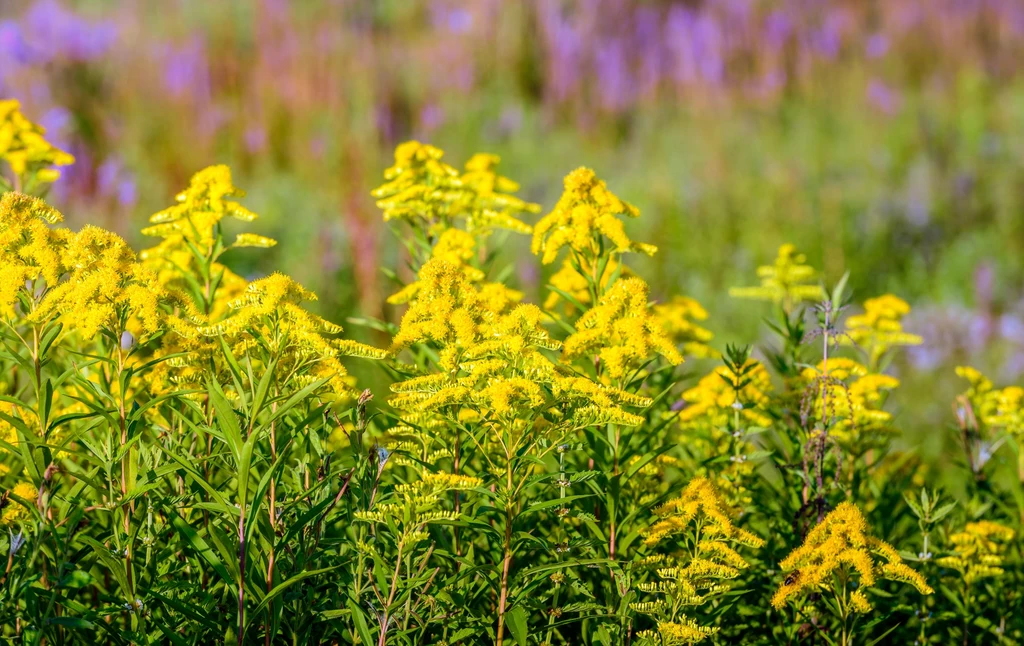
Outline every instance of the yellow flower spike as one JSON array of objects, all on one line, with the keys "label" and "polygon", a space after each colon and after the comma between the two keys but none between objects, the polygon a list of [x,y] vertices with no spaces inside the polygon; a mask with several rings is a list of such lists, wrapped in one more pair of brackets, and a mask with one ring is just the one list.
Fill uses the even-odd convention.
[{"label": "yellow flower spike", "polygon": [[1001,576],[1005,572],[1002,567],[1009,545],[1014,540],[1015,532],[1010,528],[994,522],[981,520],[967,523],[962,531],[948,537],[953,549],[953,555],[936,559],[938,565],[958,571],[968,586],[981,579]]},{"label": "yellow flower spike", "polygon": [[26,281],[42,278],[48,286],[56,285],[67,269],[65,258],[67,244],[72,235],[67,229],[49,227],[61,222],[64,216],[38,198],[15,192],[8,192],[0,196],[0,315],[12,316],[18,292],[23,289]]},{"label": "yellow flower spike", "polygon": [[386,221],[401,220],[424,229],[429,235],[438,235],[451,228],[457,220],[465,220],[467,229],[472,232],[505,229],[528,234],[532,228],[515,216],[521,213],[536,213],[539,207],[511,195],[520,188],[515,182],[497,174],[495,168],[499,160],[498,156],[483,154],[475,155],[466,166],[466,173],[460,176],[456,169],[442,161],[443,150],[414,140],[399,145],[395,151],[395,164],[384,172],[386,183],[371,192]]},{"label": "yellow flower spike", "polygon": [[[483,272],[470,264],[476,253],[476,238],[471,234],[458,229],[447,229],[439,238],[431,252],[431,259],[441,261],[459,269],[469,283],[480,283],[485,277]],[[403,304],[413,300],[424,285],[423,280],[416,280],[388,298],[387,302],[393,304]],[[508,290],[507,294],[512,295],[518,293]]]},{"label": "yellow flower spike", "polygon": [[[870,529],[859,509],[851,502],[843,502],[809,532],[802,545],[793,550],[780,564],[780,568],[787,576],[772,598],[772,606],[780,610],[791,598],[828,589],[833,583],[833,573],[841,567],[846,566],[856,573],[862,587],[870,587],[880,578],[907,583],[926,596],[934,591],[919,573],[904,564],[896,550],[886,543],[870,535]],[[865,612],[871,608],[866,598],[851,600],[853,608],[859,612]]]},{"label": "yellow flower spike", "polygon": [[236,235],[236,240],[231,246],[237,248],[251,247],[260,248],[269,248],[276,245],[277,241],[267,237],[250,233],[241,233]]},{"label": "yellow flower spike", "polygon": [[865,314],[849,317],[846,321],[846,334],[839,337],[840,343],[847,345],[856,344],[867,352],[871,365],[875,366],[885,353],[894,347],[920,345],[923,341],[922,337],[903,331],[901,320],[910,312],[910,306],[903,300],[891,294],[887,294],[877,298],[868,299],[864,304]]},{"label": "yellow flower spike", "polygon": [[144,235],[196,242],[206,245],[213,244],[215,227],[227,216],[244,222],[250,222],[256,219],[256,215],[231,198],[244,197],[245,192],[234,186],[230,169],[224,165],[215,165],[204,169],[193,175],[186,189],[175,196],[177,204],[155,214],[150,218],[151,226],[141,230]]},{"label": "yellow flower spike", "polygon": [[803,301],[821,301],[824,297],[824,290],[819,286],[812,283],[816,277],[816,271],[806,263],[806,257],[796,251],[795,245],[785,243],[780,248],[774,264],[757,267],[757,274],[761,281],[761,285],[757,287],[733,287],[729,291],[731,297],[782,303],[787,309]]},{"label": "yellow flower spike", "polygon": [[[713,427],[722,427],[735,412],[733,405],[738,401],[733,385],[738,385],[740,376],[735,374],[728,366],[724,365],[716,368],[702,379],[693,387],[683,393],[682,398],[689,405],[680,412],[679,419],[684,428],[709,424]],[[760,409],[767,403],[772,389],[771,378],[766,368],[758,361],[749,358],[745,366],[754,368],[743,377],[749,382],[739,390],[739,402],[743,407],[738,411],[742,419],[756,426],[767,426],[771,424],[771,418]]]},{"label": "yellow flower spike", "polygon": [[60,172],[51,166],[66,166],[74,163],[74,156],[57,148],[44,139],[45,129],[25,117],[20,110],[20,103],[16,100],[0,100],[0,158],[6,162],[14,174],[20,177],[28,175],[25,179],[37,183],[51,183],[60,177]]},{"label": "yellow flower spike", "polygon": [[671,500],[653,511],[660,519],[643,533],[645,545],[655,545],[675,534],[682,532],[696,520],[700,521],[702,525],[714,529],[710,533],[705,529],[705,536],[712,535],[747,547],[758,548],[764,545],[764,541],[747,531],[735,526],[729,518],[727,509],[713,485],[707,478],[697,477],[690,482],[678,498]]},{"label": "yellow flower spike", "polygon": [[707,344],[713,339],[713,333],[695,322],[706,320],[708,316],[707,312],[699,302],[692,298],[683,296],[677,296],[667,303],[655,305],[653,309],[653,315],[659,319],[666,334],[678,346],[682,346],[682,354],[700,358],[717,358],[720,354]]},{"label": "yellow flower spike", "polygon": [[[760,549],[764,544],[763,540],[734,525],[725,504],[709,480],[699,476],[693,479],[679,496],[654,510],[658,520],[643,533],[644,544],[651,547],[668,542],[669,554],[653,554],[641,562],[653,568],[654,579],[636,585],[639,591],[658,596],[656,601],[630,604],[633,610],[653,617],[658,623],[658,631],[649,631],[641,636],[645,643],[669,643],[676,644],[695,643],[717,632],[716,628],[700,626],[680,611],[684,606],[701,606],[712,597],[728,591],[730,581],[748,567],[748,563],[736,550],[737,545]],[[674,538],[684,534],[687,542],[686,550],[676,550]]]},{"label": "yellow flower spike", "polygon": [[969,382],[970,386],[964,394],[972,406],[975,417],[988,427],[1002,429],[1018,438],[1024,435],[1024,388],[1013,386],[997,389],[992,381],[975,368],[967,366],[958,366],[955,373]]},{"label": "yellow flower spike", "polygon": [[85,340],[94,337],[101,328],[118,335],[126,329],[138,337],[158,331],[162,325],[163,316],[159,305],[166,296],[154,273],[138,263],[134,253],[123,239],[113,233],[88,224],[79,233],[66,236],[62,262],[65,266],[66,277],[48,289],[40,304],[29,318],[39,323],[59,316],[69,329],[76,329]]},{"label": "yellow flower spike", "polygon": [[604,182],[598,179],[591,169],[580,168],[567,175],[564,182],[565,191],[552,212],[542,218],[534,228],[534,234],[531,250],[536,255],[542,255],[542,264],[549,264],[555,260],[560,250],[567,246],[586,261],[594,262],[599,255],[602,238],[614,253],[637,252],[653,255],[658,249],[652,245],[632,242],[626,234],[620,216],[637,217],[640,213],[635,207],[621,200],[609,191]]},{"label": "yellow flower spike", "polygon": [[469,231],[488,231],[492,229],[503,229],[525,234],[532,234],[532,227],[514,216],[519,213],[540,213],[540,205],[527,202],[513,195],[520,190],[519,184],[498,174],[495,170],[501,158],[494,154],[477,153],[465,164],[466,172],[461,176],[462,185],[475,193],[468,209],[466,225]]},{"label": "yellow flower spike", "polygon": [[576,323],[577,331],[565,339],[564,356],[570,360],[594,353],[600,358],[602,374],[617,380],[626,377],[629,371],[637,368],[655,355],[660,355],[673,365],[681,363],[683,358],[665,332],[663,324],[652,314],[648,299],[649,295],[647,283],[638,278],[627,278],[616,281],[596,306],[584,313]]},{"label": "yellow flower spike", "polygon": [[9,493],[5,501],[0,514],[0,524],[12,524],[22,520],[26,520],[31,517],[31,512],[24,505],[10,497],[12,495],[26,501],[30,504],[34,503],[38,495],[38,490],[32,483],[26,482],[19,482]]}]

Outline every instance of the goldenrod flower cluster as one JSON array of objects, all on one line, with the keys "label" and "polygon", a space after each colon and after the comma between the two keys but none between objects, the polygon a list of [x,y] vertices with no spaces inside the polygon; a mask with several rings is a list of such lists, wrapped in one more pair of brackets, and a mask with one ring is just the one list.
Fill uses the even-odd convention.
[{"label": "goldenrod flower cluster", "polygon": [[697,384],[683,393],[682,398],[688,405],[680,412],[679,419],[684,429],[708,425],[715,427],[723,427],[737,411],[743,421],[756,426],[769,426],[772,420],[763,410],[773,391],[770,375],[764,365],[753,359],[749,359],[744,367],[746,371],[741,377],[727,365],[720,366],[699,380]]},{"label": "goldenrod flower cluster", "polygon": [[[909,584],[922,594],[930,594],[934,591],[920,574],[905,564],[896,550],[887,543],[870,535],[870,529],[860,510],[851,502],[843,502],[809,532],[803,544],[791,552],[780,564],[780,568],[786,575],[786,579],[772,598],[772,605],[779,610],[792,598],[829,589],[835,584],[834,574],[842,570],[850,577],[856,577],[859,584],[850,594],[850,604],[854,611],[862,613],[870,611],[871,607],[863,590],[875,585],[880,578]],[[833,593],[842,596],[845,591],[837,589]]]},{"label": "goldenrod flower cluster", "polygon": [[[830,358],[827,363],[821,362],[814,367],[805,368],[801,375],[806,386],[814,390],[812,411],[814,419],[828,421],[830,435],[847,448],[860,450],[883,444],[895,431],[891,424],[892,414],[882,409],[888,393],[900,386],[899,380],[889,375],[875,373],[859,362],[846,358]],[[828,379],[822,378],[827,368]]]},{"label": "goldenrod flower cluster", "polygon": [[691,619],[683,617],[678,621],[659,622],[656,630],[650,630],[640,631],[637,636],[642,644],[646,644],[671,646],[693,644],[704,641],[719,632],[718,628],[701,626]]},{"label": "goldenrod flower cluster", "polygon": [[[14,304],[20,303],[25,320],[37,324],[60,320],[68,330],[75,329],[84,339],[91,339],[103,328],[117,336],[127,330],[138,336],[156,332],[161,326],[160,302],[164,295],[155,275],[137,261],[134,253],[123,239],[108,231],[88,225],[76,234],[65,228],[52,228],[47,225],[62,222],[61,214],[36,198],[9,191],[0,198],[0,288],[0,311],[9,318],[15,316]],[[26,281],[42,280],[40,285],[27,289]]]},{"label": "goldenrod flower cluster", "polygon": [[958,571],[969,586],[980,579],[1000,576],[1004,574],[1003,564],[1009,543],[1014,539],[1015,533],[1012,529],[994,522],[981,520],[967,523],[963,530],[948,537],[954,554],[935,560],[938,565]]},{"label": "goldenrod flower cluster", "polygon": [[881,358],[893,347],[920,345],[923,341],[922,337],[904,331],[901,321],[910,311],[910,305],[902,299],[891,294],[887,294],[880,297],[869,299],[864,303],[865,313],[848,317],[845,326],[845,335],[839,337],[839,342],[847,345],[856,344],[866,352],[871,366],[876,366]]},{"label": "goldenrod flower cluster", "polygon": [[622,380],[656,354],[660,355],[673,365],[681,363],[683,358],[667,334],[662,323],[650,310],[648,285],[642,280],[634,277],[620,279],[605,293],[596,306],[584,313],[576,323],[577,331],[565,340],[564,356],[570,361],[593,353],[599,358],[602,375],[614,380]]},{"label": "goldenrod flower cluster", "polygon": [[797,252],[795,246],[787,243],[781,246],[774,264],[757,267],[757,274],[761,281],[760,287],[732,287],[729,294],[733,297],[782,303],[787,310],[803,301],[821,301],[824,297],[824,290],[815,283],[817,273],[812,266],[806,264],[806,256]]},{"label": "goldenrod flower cluster", "polygon": [[372,511],[357,511],[355,515],[356,519],[363,522],[384,524],[393,523],[399,528],[398,540],[402,549],[407,549],[429,538],[424,526],[434,523],[455,521],[459,518],[456,512],[445,509],[445,500],[443,496],[446,492],[472,489],[482,485],[482,480],[478,478],[440,472],[435,473],[424,473],[420,479],[409,483],[396,486],[392,498],[375,506]]},{"label": "goldenrod flower cluster", "polygon": [[654,245],[632,242],[626,233],[620,216],[639,217],[639,210],[615,196],[589,168],[579,168],[565,177],[564,192],[553,211],[541,219],[534,228],[532,250],[534,254],[541,255],[543,264],[548,264],[554,261],[562,247],[568,247],[585,260],[592,261],[602,255],[602,249],[619,254],[636,250],[653,256],[657,249]]},{"label": "goldenrod flower cluster", "polygon": [[14,192],[8,192],[0,196],[0,313],[7,317],[13,316],[13,308],[26,282],[41,278],[47,285],[56,285],[67,268],[63,259],[63,253],[72,234],[65,228],[52,228],[48,225],[57,224],[63,221],[63,215],[38,198]]},{"label": "goldenrod flower cluster", "polygon": [[524,201],[512,195],[519,189],[518,184],[494,171],[500,159],[496,155],[479,154],[470,159],[463,175],[442,160],[444,152],[436,147],[409,140],[396,148],[394,164],[384,172],[386,183],[373,191],[378,208],[382,209],[385,221],[401,220],[417,226],[422,224],[430,235],[437,236],[462,219],[469,231],[485,232],[494,229],[504,229],[528,234],[533,229],[518,218],[519,213],[539,213],[539,206]]},{"label": "goldenrod flower cluster", "polygon": [[713,333],[695,322],[707,320],[709,314],[700,303],[691,297],[677,296],[666,303],[654,305],[653,314],[661,321],[665,334],[680,348],[683,355],[699,358],[717,358],[720,354],[708,345],[713,338]]},{"label": "goldenrod flower cluster", "polygon": [[[55,147],[44,138],[45,131],[43,127],[29,120],[21,113],[19,100],[0,100],[0,158],[6,162],[17,179],[15,186],[23,184],[43,184],[51,183],[59,178],[60,171],[51,167],[71,165],[74,161],[74,156]],[[28,190],[30,186],[19,186],[24,190]],[[4,182],[0,176],[0,186]]]},{"label": "goldenrod flower cluster", "polygon": [[30,518],[30,512],[22,503],[15,500],[11,497],[12,495],[30,504],[34,504],[38,494],[37,488],[32,484],[28,482],[20,482],[2,497],[3,503],[0,509],[0,524],[9,525]]},{"label": "goldenrod flower cluster", "polygon": [[644,558],[643,564],[652,567],[656,580],[638,585],[639,590],[656,596],[655,600],[633,604],[633,610],[653,616],[658,622],[658,629],[644,636],[649,641],[657,635],[670,639],[670,643],[693,643],[714,634],[718,629],[701,627],[679,611],[684,607],[701,605],[711,597],[729,590],[727,581],[738,576],[749,565],[733,546],[739,545],[754,548],[763,547],[764,541],[747,531],[735,526],[728,515],[726,507],[708,478],[698,477],[690,482],[679,497],[655,509],[658,520],[643,533],[645,545],[652,546],[682,541],[683,549]]},{"label": "goldenrod flower cluster", "polygon": [[964,394],[974,409],[974,415],[989,427],[1005,429],[1009,433],[1017,437],[1024,436],[1024,388],[1013,386],[997,389],[991,381],[975,368],[968,366],[958,366],[955,373],[969,382],[970,386]]}]

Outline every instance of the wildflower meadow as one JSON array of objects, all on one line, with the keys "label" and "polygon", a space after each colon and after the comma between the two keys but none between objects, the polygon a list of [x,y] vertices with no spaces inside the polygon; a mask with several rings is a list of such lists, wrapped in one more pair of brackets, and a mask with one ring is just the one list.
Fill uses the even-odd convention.
[{"label": "wildflower meadow", "polygon": [[[315,312],[316,295],[283,272],[248,278],[232,267],[244,253],[269,253],[273,246],[227,165],[199,168],[140,232],[151,243],[138,251],[110,230],[91,225],[70,229],[46,195],[75,160],[52,142],[16,99],[0,100],[0,474],[4,568],[0,584],[0,637],[11,644],[652,644],[1014,644],[1024,641],[1024,572],[1021,555],[1024,508],[1024,388],[990,379],[967,363],[942,376],[959,388],[945,423],[927,432],[945,439],[944,474],[900,438],[917,423],[893,404],[915,372],[892,368],[899,355],[926,342],[907,322],[913,305],[896,293],[852,294],[850,272],[829,283],[794,244],[784,244],[728,295],[766,334],[763,344],[719,343],[715,315],[685,293],[655,299],[637,261],[659,253],[656,241],[636,239],[637,206],[585,166],[549,180],[562,196],[546,206],[525,200],[491,153],[453,162],[433,145],[406,140],[366,190],[403,250],[403,266],[378,268],[393,284],[386,301],[401,313],[397,321],[355,313],[341,324]],[[532,302],[516,284],[524,266],[547,277],[543,297]],[[527,240],[532,253],[510,261],[498,251],[518,237]],[[356,341],[353,329],[381,342]]]}]

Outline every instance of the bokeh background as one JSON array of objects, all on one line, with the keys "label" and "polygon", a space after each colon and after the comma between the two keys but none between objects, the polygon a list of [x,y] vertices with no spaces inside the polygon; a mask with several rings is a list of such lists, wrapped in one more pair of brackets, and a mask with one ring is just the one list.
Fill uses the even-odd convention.
[{"label": "bokeh background", "polygon": [[[75,226],[89,221],[112,228],[143,247],[138,230],[200,167],[229,163],[261,219],[255,230],[281,240],[278,248],[235,256],[241,272],[257,276],[279,267],[319,293],[321,312],[339,321],[354,315],[396,317],[381,301],[391,290],[379,267],[399,267],[404,260],[369,197],[398,142],[417,137],[447,150],[449,162],[459,166],[475,150],[500,154],[505,173],[523,183],[523,195],[550,208],[559,195],[564,173],[588,164],[643,212],[630,235],[662,247],[655,259],[635,261],[659,298],[683,292],[706,304],[719,342],[764,340],[763,307],[727,298],[728,286],[751,283],[756,265],[772,260],[779,243],[794,241],[833,282],[848,268],[857,300],[892,290],[916,308],[907,326],[927,340],[893,368],[905,382],[898,401],[912,443],[946,433],[952,395],[961,388],[951,366],[970,362],[1003,383],[1019,381],[1024,365],[1024,0],[504,0],[148,1],[1,0],[0,5],[0,96],[17,98],[78,161],[55,186],[51,199]],[[525,239],[506,247],[524,290],[539,296],[545,275],[525,253]]]}]

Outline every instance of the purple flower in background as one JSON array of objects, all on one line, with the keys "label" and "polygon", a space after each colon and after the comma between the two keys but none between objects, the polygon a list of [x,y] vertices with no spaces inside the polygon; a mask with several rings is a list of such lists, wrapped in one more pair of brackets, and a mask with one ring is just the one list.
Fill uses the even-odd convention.
[{"label": "purple flower in background", "polygon": [[813,49],[821,56],[827,60],[835,59],[838,55],[843,43],[843,31],[846,21],[845,15],[837,12],[833,12],[826,15],[824,22],[820,28],[811,32],[810,37],[810,43]]},{"label": "purple flower in background", "polygon": [[109,51],[117,39],[117,26],[111,21],[91,22],[66,9],[59,3],[54,0],[40,0],[31,7],[24,17],[24,25],[31,48],[31,62],[44,63],[59,58],[80,62],[96,59]]},{"label": "purple flower in background", "polygon": [[420,111],[419,120],[420,126],[425,134],[430,134],[444,123],[445,119],[445,115],[443,109],[436,104],[431,103],[427,105]]},{"label": "purple flower in background", "polygon": [[73,115],[68,109],[62,106],[54,106],[42,114],[39,120],[40,125],[46,130],[46,135],[49,140],[59,147],[65,147],[69,145],[68,133],[69,127],[72,123]]},{"label": "purple flower in background", "polygon": [[867,89],[867,99],[870,105],[886,114],[892,114],[898,111],[902,104],[902,100],[898,91],[891,88],[878,78],[870,80]]},{"label": "purple flower in background", "polygon": [[777,51],[782,49],[793,33],[793,22],[789,15],[781,8],[770,13],[765,20],[763,34],[766,46],[771,50]]},{"label": "purple flower in background", "polygon": [[7,20],[0,23],[0,75],[9,70],[8,66],[24,64],[31,62],[31,50],[23,35],[21,27],[15,21]]},{"label": "purple flower in background", "polygon": [[666,23],[666,35],[674,66],[673,76],[679,83],[688,84],[701,80],[713,84],[718,84],[723,81],[725,69],[722,32],[720,26],[715,18],[705,13],[699,13],[679,5],[673,5],[669,12]]},{"label": "purple flower in background", "polygon": [[659,84],[663,65],[661,27],[661,18],[658,12],[648,7],[642,7],[637,10],[634,34],[635,46],[639,53],[640,65],[636,87],[637,93],[644,96],[649,96],[655,92]]},{"label": "purple flower in background", "polygon": [[166,46],[163,53],[164,86],[172,96],[180,97],[188,93],[198,96],[202,99],[208,99],[212,93],[209,69],[209,64],[207,59],[205,46],[200,36],[194,36],[189,42],[182,46],[178,47],[171,45]]},{"label": "purple flower in background", "polygon": [[617,39],[611,39],[598,49],[595,56],[595,63],[597,70],[599,90],[602,106],[610,111],[617,112],[624,110],[630,106],[632,90],[631,76],[627,67],[624,48],[621,41]]},{"label": "purple flower in background", "polygon": [[557,3],[545,2],[538,5],[538,16],[546,42],[549,69],[547,75],[550,90],[554,101],[561,102],[568,99],[579,83],[582,45],[583,35],[562,16]]},{"label": "purple flower in background", "polygon": [[888,52],[889,46],[889,42],[887,36],[881,33],[876,33],[869,37],[865,44],[865,53],[868,58],[876,59],[882,57]]},{"label": "purple flower in background", "polygon": [[137,201],[137,185],[133,173],[127,169],[119,158],[109,158],[96,168],[96,193],[105,198],[113,197],[121,206],[128,207],[133,206]]},{"label": "purple flower in background", "polygon": [[266,148],[267,140],[267,134],[265,129],[262,125],[258,124],[247,128],[244,135],[246,150],[250,153],[257,153],[262,151]]}]

